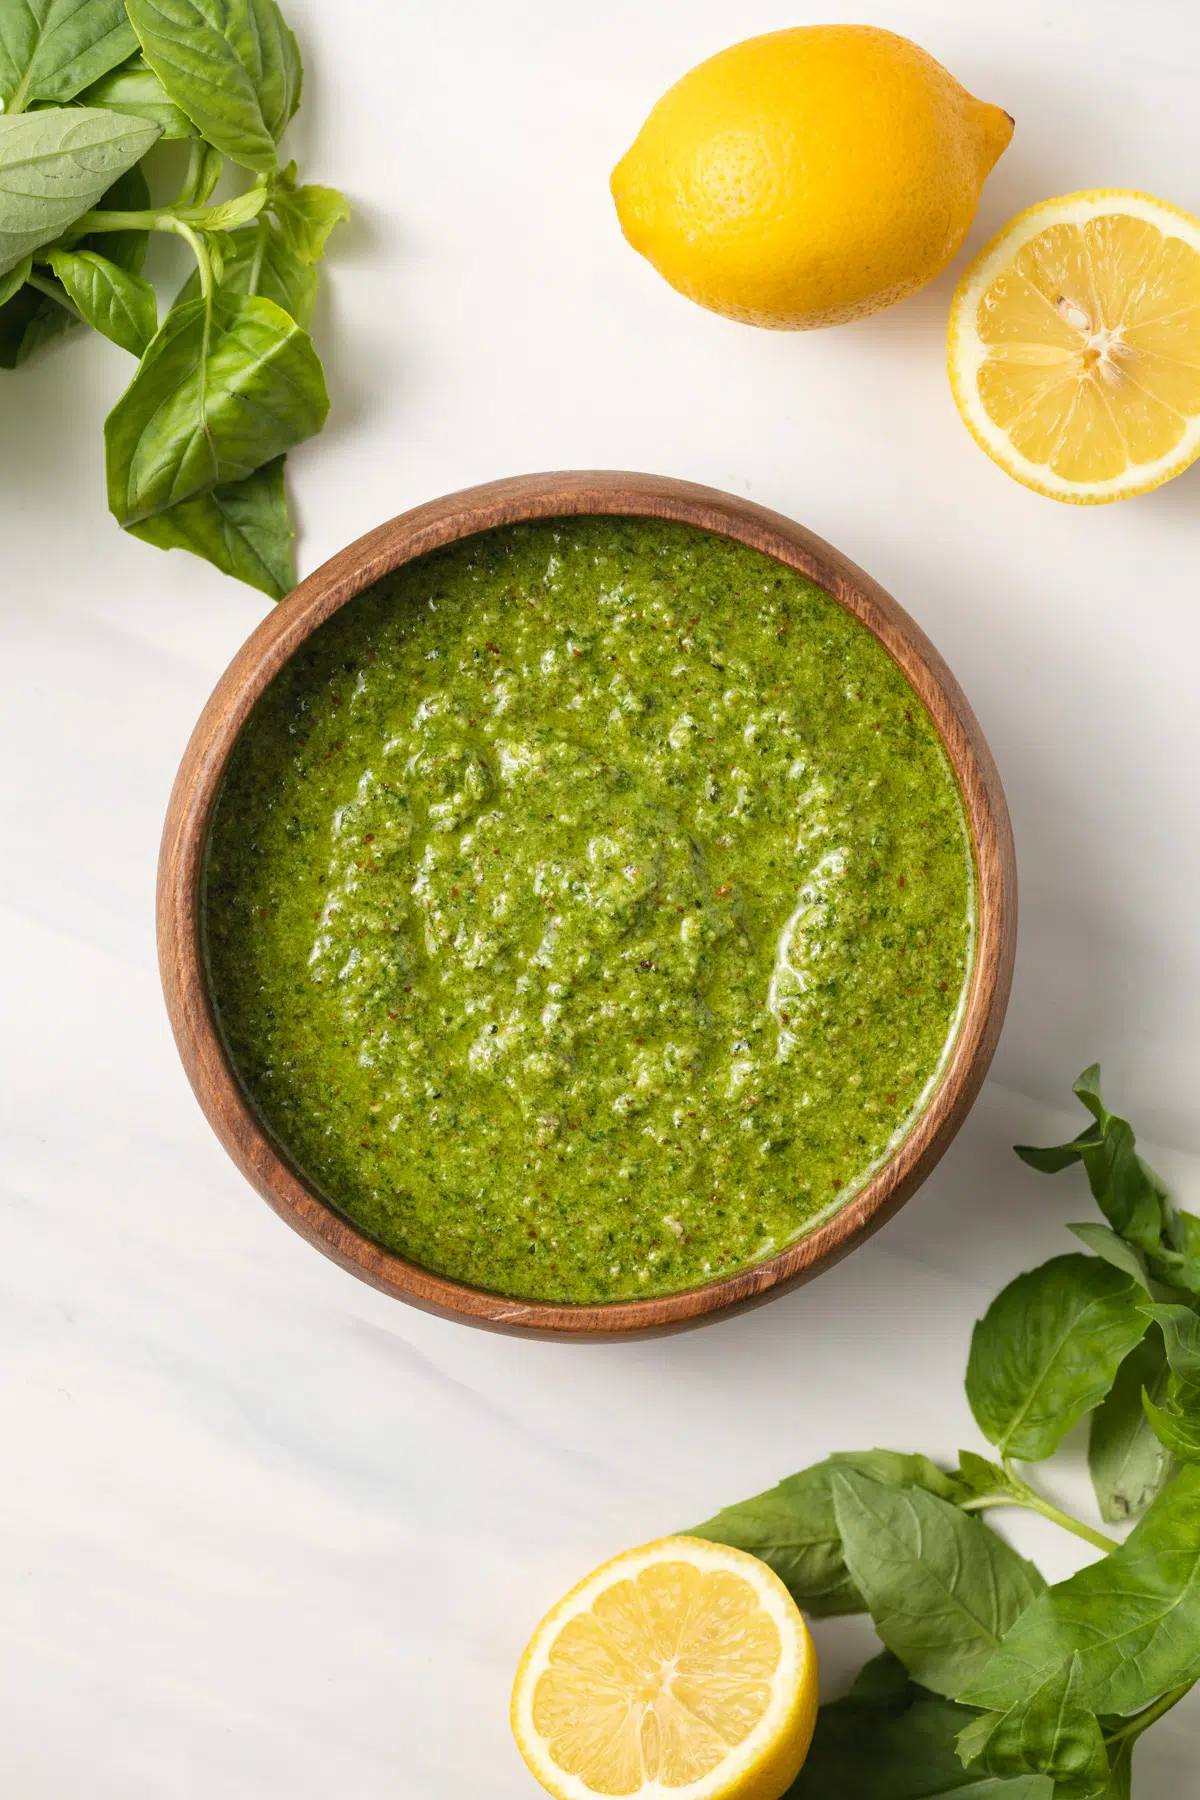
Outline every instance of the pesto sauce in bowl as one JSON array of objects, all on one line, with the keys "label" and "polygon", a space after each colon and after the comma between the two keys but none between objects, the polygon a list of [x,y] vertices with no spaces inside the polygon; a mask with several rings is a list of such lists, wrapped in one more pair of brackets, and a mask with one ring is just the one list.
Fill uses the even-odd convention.
[{"label": "pesto sauce in bowl", "polygon": [[243,1091],[305,1178],[342,1214],[387,1248],[442,1275],[515,1298],[578,1303],[665,1294],[718,1278],[776,1252],[853,1195],[905,1137],[927,1101],[954,1042],[971,968],[975,881],[958,785],[927,712],[876,638],[820,588],[763,554],[688,525],[592,516],[521,525],[473,536],[407,565],[349,603],[302,645],[258,703],[232,751],[210,829],[202,904],[204,949],[217,1020]]}]

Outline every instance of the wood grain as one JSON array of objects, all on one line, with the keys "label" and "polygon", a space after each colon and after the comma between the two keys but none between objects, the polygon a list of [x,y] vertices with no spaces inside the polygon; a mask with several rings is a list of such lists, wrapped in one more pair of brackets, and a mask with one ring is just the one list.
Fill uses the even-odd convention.
[{"label": "wood grain", "polygon": [[[982,732],[952,673],[909,615],[858,567],[801,525],[745,500],[684,481],[600,470],[523,476],[471,488],[419,506],[360,538],[301,584],[251,635],[222,677],[195,727],[174,786],[164,827],[158,879],[158,945],[164,993],[178,1048],[199,1104],[236,1164],[281,1217],[334,1261],[382,1291],[433,1312],[495,1330],[548,1337],[596,1339],[680,1330],[766,1301],[830,1266],[882,1225],[927,1177],[956,1134],[979,1091],[998,1040],[1010,987],[1016,939],[1016,873],[1010,825],[1001,782]],[[972,839],[977,881],[976,957],[961,1032],[936,1091],[910,1134],[862,1191],[808,1235],[760,1264],[709,1284],[666,1297],[593,1305],[559,1305],[519,1301],[467,1287],[403,1260],[363,1235],[305,1182],[246,1102],[221,1045],[205,980],[198,923],[204,852],[210,817],[229,753],[252,707],[296,647],[348,600],[400,565],[461,537],[517,521],[590,514],[629,515],[683,521],[752,547],[809,576],[874,633],[915,688],[936,725],[959,781]]]}]

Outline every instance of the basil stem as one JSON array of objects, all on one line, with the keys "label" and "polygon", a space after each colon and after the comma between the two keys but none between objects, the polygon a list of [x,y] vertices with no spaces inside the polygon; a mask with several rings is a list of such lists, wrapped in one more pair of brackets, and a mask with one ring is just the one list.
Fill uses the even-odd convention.
[{"label": "basil stem", "polygon": [[246,294],[253,296],[258,292],[264,258],[268,244],[269,222],[265,215],[259,218],[256,225],[256,235],[252,259],[247,280]]},{"label": "basil stem", "polygon": [[1006,1489],[988,1493],[959,1502],[960,1509],[967,1512],[977,1512],[1000,1506],[1015,1506],[1038,1513],[1089,1544],[1107,1553],[1117,1548],[1117,1541],[1098,1531],[1059,1508],[1039,1493],[1018,1475],[1010,1462],[1005,1458],[1004,1467],[1010,1486]]},{"label": "basil stem", "polygon": [[197,260],[202,296],[210,315],[214,292],[214,281],[211,259],[201,236],[193,227],[178,219],[171,219],[169,223],[164,222],[160,229],[169,230],[184,238],[189,244]]},{"label": "basil stem", "polygon": [[203,139],[197,137],[191,140],[189,148],[189,157],[185,178],[175,204],[179,206],[195,204],[197,194],[204,167],[207,147]]}]

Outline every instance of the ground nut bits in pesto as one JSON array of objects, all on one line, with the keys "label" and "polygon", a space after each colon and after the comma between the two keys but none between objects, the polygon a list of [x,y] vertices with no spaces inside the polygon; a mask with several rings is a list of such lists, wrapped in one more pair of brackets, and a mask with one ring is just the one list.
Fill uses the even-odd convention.
[{"label": "ground nut bits in pesto", "polygon": [[911,1126],[943,1067],[957,1027],[972,957],[973,877],[965,821],[954,776],[922,704],[875,638],[819,588],[763,554],[686,525],[599,517],[516,526],[475,536],[408,565],[344,607],[300,648],[260,701],[232,753],[210,831],[203,911],[205,949],[220,1027],[242,1087],[295,1164],[337,1209],[385,1246],[439,1273],[513,1297],[570,1302],[660,1295],[725,1275],[781,1248],[854,1193]]}]

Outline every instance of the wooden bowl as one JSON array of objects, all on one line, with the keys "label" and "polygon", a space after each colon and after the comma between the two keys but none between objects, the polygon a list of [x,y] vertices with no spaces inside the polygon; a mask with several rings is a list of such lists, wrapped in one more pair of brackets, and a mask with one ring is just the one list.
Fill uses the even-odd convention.
[{"label": "wooden bowl", "polygon": [[[741,498],[678,480],[618,472],[564,472],[506,479],[452,494],[411,510],[359,539],[298,586],[259,626],[226,669],[196,726],[174,785],[164,829],[158,879],[158,945],[165,996],[180,1055],[202,1109],[237,1166],[283,1219],[331,1259],[378,1289],[430,1311],[492,1329],[550,1337],[610,1338],[690,1327],[778,1296],[846,1254],[894,1213],[929,1174],[959,1129],[982,1084],[1000,1032],[1011,980],[1016,930],[1016,876],[1009,818],[1000,780],[980,727],[949,669],[908,614],[853,563],[797,523]],[[940,1082],[910,1133],[862,1190],[807,1235],[756,1266],[665,1297],[587,1305],[526,1302],[475,1289],[428,1271],[382,1248],[334,1210],[298,1173],[249,1105],[224,1053],[207,987],[198,926],[207,829],[228,757],[253,705],[298,646],[346,602],[407,561],[467,535],[518,521],[595,514],[661,518],[700,527],[759,550],[811,578],[868,627],[897,663],[928,709],[960,783],[974,851],[977,887],[976,956],[963,1023]]]}]

